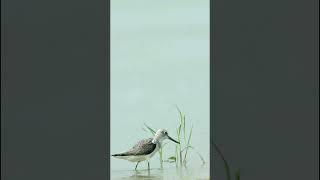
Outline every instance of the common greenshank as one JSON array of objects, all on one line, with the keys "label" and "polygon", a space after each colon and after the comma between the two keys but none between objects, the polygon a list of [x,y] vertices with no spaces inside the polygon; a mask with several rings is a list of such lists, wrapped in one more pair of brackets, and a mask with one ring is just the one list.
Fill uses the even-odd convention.
[{"label": "common greenshank", "polygon": [[112,156],[120,159],[124,159],[133,162],[137,162],[135,169],[136,170],[139,163],[146,160],[148,161],[148,170],[150,169],[150,165],[149,161],[152,156],[161,148],[163,140],[168,139],[176,143],[180,144],[180,143],[169,136],[167,131],[163,129],[158,129],[153,138],[144,139],[140,141],[132,147],[132,148],[125,152],[117,154],[113,154]]}]

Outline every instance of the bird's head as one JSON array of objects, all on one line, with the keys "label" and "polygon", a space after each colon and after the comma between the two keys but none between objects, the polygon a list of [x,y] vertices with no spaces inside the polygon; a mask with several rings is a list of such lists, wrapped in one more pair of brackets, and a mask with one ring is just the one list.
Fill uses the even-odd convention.
[{"label": "bird's head", "polygon": [[168,139],[176,143],[180,144],[180,143],[169,136],[168,132],[164,129],[159,129],[158,131],[157,129],[156,135],[155,133],[154,140],[157,141],[162,142],[163,140]]}]

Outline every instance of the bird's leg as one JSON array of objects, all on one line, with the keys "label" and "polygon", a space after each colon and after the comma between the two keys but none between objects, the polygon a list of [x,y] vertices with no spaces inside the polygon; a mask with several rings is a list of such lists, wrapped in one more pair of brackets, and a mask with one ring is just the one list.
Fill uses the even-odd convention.
[{"label": "bird's leg", "polygon": [[148,160],[148,176],[150,176],[150,164]]},{"label": "bird's leg", "polygon": [[137,162],[136,167],[135,165],[135,170],[136,170],[138,165],[140,162],[141,161]]}]

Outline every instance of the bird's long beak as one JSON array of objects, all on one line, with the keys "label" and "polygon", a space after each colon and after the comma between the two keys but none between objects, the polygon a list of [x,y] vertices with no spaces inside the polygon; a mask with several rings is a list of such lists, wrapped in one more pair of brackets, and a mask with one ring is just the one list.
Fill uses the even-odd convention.
[{"label": "bird's long beak", "polygon": [[180,144],[181,143],[175,140],[169,136],[168,135],[168,139],[176,143]]}]

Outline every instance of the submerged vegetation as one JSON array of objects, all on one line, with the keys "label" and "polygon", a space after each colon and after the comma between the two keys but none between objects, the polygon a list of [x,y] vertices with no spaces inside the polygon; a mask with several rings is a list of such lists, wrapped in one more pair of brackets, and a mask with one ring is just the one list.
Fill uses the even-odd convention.
[{"label": "submerged vegetation", "polygon": [[[200,158],[203,166],[205,163],[204,158],[197,152],[193,146],[191,146],[191,140],[193,129],[193,124],[191,127],[189,131],[189,134],[187,135],[186,121],[186,117],[178,107],[176,107],[179,113],[180,123],[177,128],[177,132],[178,140],[180,143],[181,144],[176,144],[176,152],[175,156],[176,160],[176,166],[179,167],[179,166],[182,167],[182,166],[186,167],[187,165],[187,161],[188,153],[189,149],[192,149]],[[183,136],[183,143],[182,141],[182,137],[180,136]]]},{"label": "submerged vegetation", "polygon": [[[163,168],[163,164],[164,162],[171,163],[175,163],[177,168],[187,167],[188,154],[189,150],[191,150],[198,155],[202,162],[202,165],[205,165],[205,161],[201,154],[199,152],[195,151],[195,147],[191,146],[191,141],[193,129],[193,125],[191,125],[191,127],[187,133],[186,118],[186,117],[178,107],[176,107],[179,114],[179,123],[176,129],[177,137],[177,139],[180,144],[176,144],[175,147],[175,154],[171,156],[166,160],[164,160],[164,155],[163,157],[164,149],[166,144],[164,143],[160,149],[159,152],[159,160],[161,169]],[[226,179],[229,180],[233,179],[231,175],[230,168],[228,163],[219,147],[217,145],[214,141],[210,140],[210,142],[213,147],[224,162],[224,167],[226,174]],[[236,180],[240,180],[240,171],[238,168],[234,174],[234,179]],[[144,125],[153,136],[156,132],[155,130],[144,123]]]},{"label": "submerged vegetation", "polygon": [[[195,147],[191,146],[191,141],[193,129],[193,124],[191,127],[187,135],[186,118],[186,117],[178,107],[177,108],[177,109],[179,113],[179,123],[176,130],[177,136],[177,141],[181,144],[176,144],[175,150],[175,154],[171,156],[166,160],[165,161],[163,156],[164,148],[166,144],[163,144],[161,148],[159,149],[159,153],[160,167],[163,168],[163,163],[166,162],[171,163],[175,163],[177,168],[178,167],[187,167],[188,153],[190,149],[192,149],[194,153],[198,155],[201,160],[203,165],[205,164],[205,160],[204,159],[199,152],[195,151]],[[148,129],[148,131],[154,135],[156,133],[155,129],[152,128],[145,123],[144,122],[144,126]]]}]

